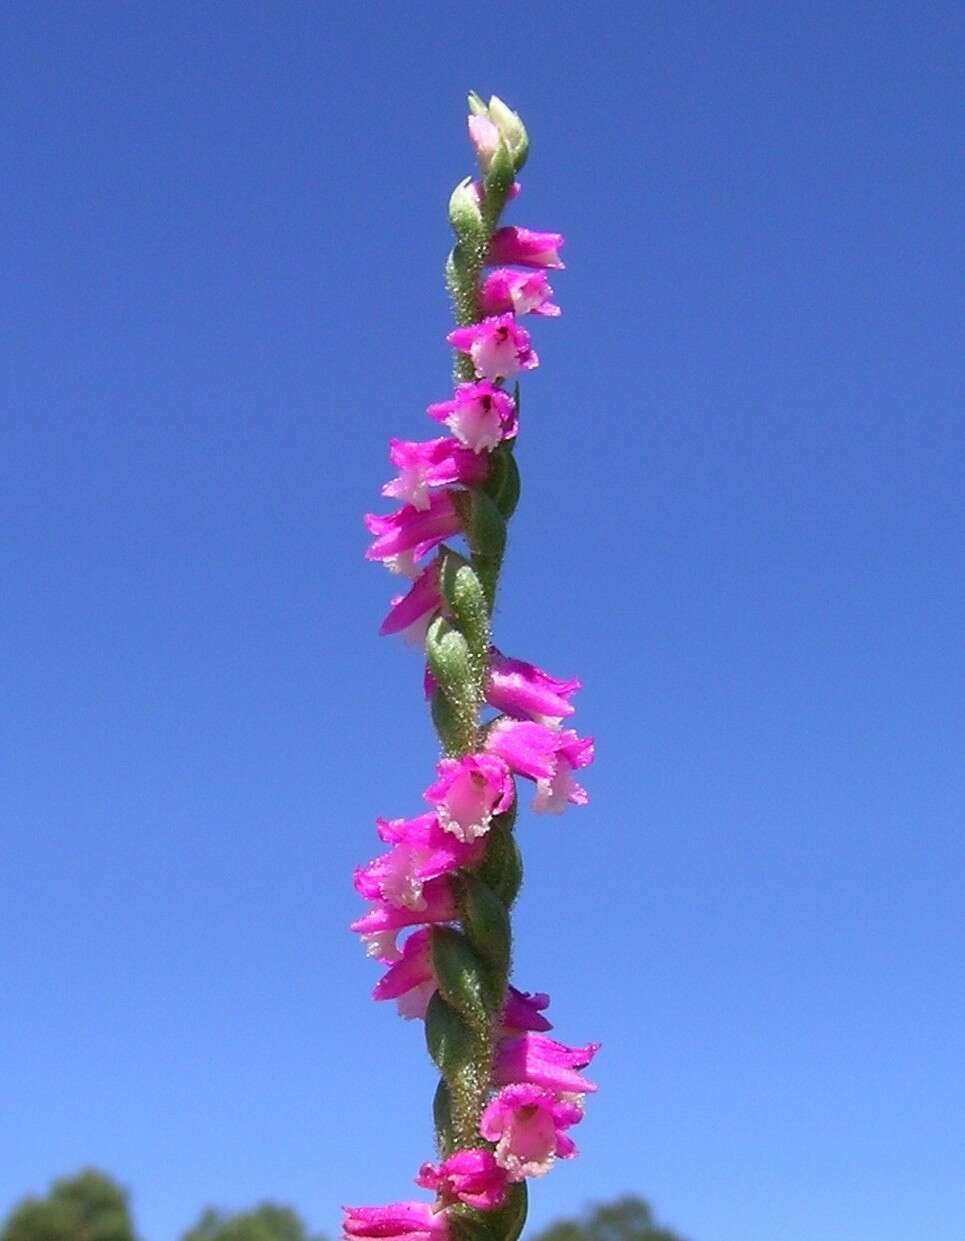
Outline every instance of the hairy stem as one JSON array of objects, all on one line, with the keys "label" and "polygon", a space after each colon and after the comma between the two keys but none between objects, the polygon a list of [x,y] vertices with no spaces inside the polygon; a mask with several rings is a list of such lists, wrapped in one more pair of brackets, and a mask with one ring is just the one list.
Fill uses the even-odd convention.
[{"label": "hairy stem", "polygon": [[[428,1048],[442,1075],[433,1105],[438,1146],[443,1157],[458,1149],[485,1145],[478,1128],[490,1087],[493,1055],[507,992],[511,952],[510,910],[522,880],[521,862],[513,831],[515,800],[511,811],[495,816],[486,837],[486,852],[478,867],[461,872],[457,884],[460,929],[436,926],[432,934],[432,959],[437,988],[425,1015]],[[490,455],[490,473],[484,486],[470,489],[458,499],[470,552],[469,561],[445,546],[440,550],[440,583],[449,616],[434,621],[427,638],[427,658],[436,683],[431,712],[444,751],[454,758],[474,752],[482,744],[479,720],[489,666],[490,623],[506,539],[506,526],[519,493],[518,471],[511,451],[503,444]],[[515,168],[508,148],[501,142],[477,193],[466,181],[454,192],[449,209],[457,239],[445,268],[457,325],[462,326],[481,320],[480,279],[492,236],[512,186]],[[497,1241],[515,1241],[526,1216],[526,1186],[515,1184],[501,1210],[482,1212],[463,1206],[455,1211],[456,1232]],[[476,379],[472,358],[456,351],[453,369],[458,383]]]}]

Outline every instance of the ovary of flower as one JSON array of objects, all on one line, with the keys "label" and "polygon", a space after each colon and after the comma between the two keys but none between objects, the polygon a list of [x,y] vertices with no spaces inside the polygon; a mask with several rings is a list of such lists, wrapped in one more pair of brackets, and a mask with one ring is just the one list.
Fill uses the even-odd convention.
[{"label": "ovary of flower", "polygon": [[537,355],[531,350],[529,333],[518,326],[512,313],[485,318],[482,322],[459,328],[449,334],[447,340],[456,349],[471,356],[478,378],[494,382],[507,379],[520,371],[535,368],[538,364]]}]

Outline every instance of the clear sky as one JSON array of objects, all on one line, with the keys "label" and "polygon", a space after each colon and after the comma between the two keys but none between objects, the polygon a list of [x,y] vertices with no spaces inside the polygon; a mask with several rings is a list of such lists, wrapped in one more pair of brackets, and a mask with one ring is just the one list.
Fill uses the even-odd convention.
[{"label": "clear sky", "polygon": [[416,812],[435,757],[415,652],[375,635],[393,583],[363,558],[362,510],[379,507],[387,437],[433,434],[421,410],[448,395],[445,202],[470,167],[464,91],[497,92],[525,115],[533,148],[513,222],[565,232],[567,270],[553,281],[565,315],[534,326],[542,367],[526,380],[519,456],[524,480],[496,626],[504,650],[584,681],[576,720],[599,744],[588,809],[520,823],[528,875],[518,911],[517,981],[551,993],[560,1038],[603,1041],[579,1158],[533,1188],[533,1223],[633,1190],[694,1241],[944,1241],[965,1235],[965,1111],[962,880],[965,857],[965,624],[961,302],[962,170],[954,146],[961,102],[962,10],[956,3],[643,3],[504,6],[287,3],[11,3],[3,5],[2,249],[2,903],[0,909],[0,1207],[91,1161],[128,1184],[145,1241],[173,1241],[206,1201],[236,1207],[273,1196],[334,1236],[338,1203],[397,1200],[429,1151],[433,1074],[418,1028],[366,998],[378,974],[344,928],[360,908],[350,869],[374,853],[373,818]]}]

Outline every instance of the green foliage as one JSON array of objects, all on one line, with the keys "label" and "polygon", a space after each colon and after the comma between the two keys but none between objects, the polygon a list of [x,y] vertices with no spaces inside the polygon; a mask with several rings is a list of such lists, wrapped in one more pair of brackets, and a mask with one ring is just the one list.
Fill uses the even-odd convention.
[{"label": "green foliage", "polygon": [[324,1241],[323,1237],[309,1238],[302,1222],[295,1212],[289,1208],[270,1203],[263,1203],[249,1210],[230,1215],[208,1208],[204,1210],[194,1227],[183,1235],[182,1241]]},{"label": "green foliage", "polygon": [[656,1223],[651,1206],[644,1200],[631,1194],[609,1203],[592,1207],[579,1220],[565,1219],[552,1224],[537,1235],[534,1241],[685,1241],[680,1235]]},{"label": "green foliage", "polygon": [[74,1177],[62,1178],[54,1182],[45,1198],[27,1197],[14,1207],[0,1232],[0,1241],[137,1241],[128,1208],[126,1193],[107,1175],[94,1169],[85,1169]]}]

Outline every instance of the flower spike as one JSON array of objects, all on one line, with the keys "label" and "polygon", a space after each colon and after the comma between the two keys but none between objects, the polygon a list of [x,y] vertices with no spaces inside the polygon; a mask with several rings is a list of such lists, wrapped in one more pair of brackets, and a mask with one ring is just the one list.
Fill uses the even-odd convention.
[{"label": "flower spike", "polygon": [[519,500],[520,480],[513,449],[520,429],[518,386],[506,385],[539,365],[523,315],[537,325],[560,314],[546,272],[561,269],[561,235],[500,223],[503,210],[519,193],[517,175],[528,155],[529,139],[520,116],[495,95],[487,101],[472,93],[467,126],[479,173],[459,181],[448,202],[454,243],[445,268],[456,321],[446,339],[453,350],[453,395],[428,406],[428,417],[445,432],[427,440],[391,439],[388,453],[396,474],[381,489],[399,508],[364,518],[373,540],[364,555],[409,580],[392,602],[379,630],[424,648],[424,686],[442,755],[423,797],[429,809],[413,817],[376,820],[383,851],[355,870],[354,887],[370,907],[350,926],[383,970],[371,993],[376,1001],[395,1000],[402,1017],[423,1021],[427,1048],[441,1075],[433,1105],[438,1162],[424,1162],[414,1180],[435,1200],[343,1209],[345,1241],[517,1241],[526,1219],[527,1183],[577,1154],[569,1130],[583,1118],[583,1098],[597,1088],[583,1073],[599,1046],[570,1047],[549,1037],[548,995],[521,991],[511,984],[512,910],[523,876],[516,830],[518,777],[534,782],[533,811],[551,814],[587,802],[587,794],[573,776],[593,758],[593,742],[568,726],[580,680],[555,678],[536,665],[506,656],[493,643],[493,612],[510,520]]}]

